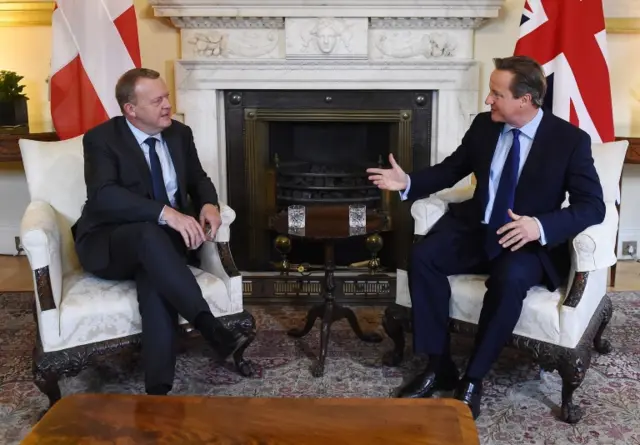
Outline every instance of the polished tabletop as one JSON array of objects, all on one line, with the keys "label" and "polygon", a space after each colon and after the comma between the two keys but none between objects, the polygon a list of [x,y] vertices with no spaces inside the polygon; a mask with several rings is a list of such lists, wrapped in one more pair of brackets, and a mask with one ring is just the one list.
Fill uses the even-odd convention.
[{"label": "polished tabletop", "polygon": [[286,209],[270,218],[270,227],[281,234],[296,237],[323,239],[337,239],[382,232],[390,230],[390,216],[385,212],[373,209],[367,210],[366,227],[360,228],[349,227],[349,205],[339,205],[327,206],[310,206],[305,209],[305,229],[293,229],[288,226],[288,213]]},{"label": "polished tabletop", "polygon": [[109,444],[199,444],[326,445],[357,444],[376,445],[478,445],[479,441],[475,424],[468,407],[455,399],[341,398],[312,399],[308,398],[264,398],[90,394],[64,396],[40,421],[23,441],[22,445],[81,444],[86,445]]}]

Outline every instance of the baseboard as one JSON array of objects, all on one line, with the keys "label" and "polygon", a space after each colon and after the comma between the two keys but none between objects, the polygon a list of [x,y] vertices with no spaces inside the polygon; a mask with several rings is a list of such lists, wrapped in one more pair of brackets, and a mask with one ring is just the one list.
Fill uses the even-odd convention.
[{"label": "baseboard", "polygon": [[20,230],[19,226],[4,225],[0,225],[0,255],[15,255],[17,252],[15,246],[15,237],[20,235]]},{"label": "baseboard", "polygon": [[[632,260],[637,258],[632,257],[628,255],[624,255],[622,249],[622,243],[629,241],[635,241],[640,248],[640,229],[623,229],[619,231],[618,240],[617,255],[618,260]],[[640,255],[637,254],[637,257],[640,258]]]}]

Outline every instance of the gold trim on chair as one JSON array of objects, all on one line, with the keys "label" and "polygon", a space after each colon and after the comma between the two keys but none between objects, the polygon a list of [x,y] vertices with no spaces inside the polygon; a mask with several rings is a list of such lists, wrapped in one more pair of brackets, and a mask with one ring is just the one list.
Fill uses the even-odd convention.
[{"label": "gold trim on chair", "polygon": [[50,26],[52,22],[52,14],[55,5],[55,1],[30,0],[32,1],[0,1],[0,26],[10,26],[14,27],[23,26]]},{"label": "gold trim on chair", "polygon": [[606,18],[606,31],[611,34],[632,33],[640,33],[640,18]]}]

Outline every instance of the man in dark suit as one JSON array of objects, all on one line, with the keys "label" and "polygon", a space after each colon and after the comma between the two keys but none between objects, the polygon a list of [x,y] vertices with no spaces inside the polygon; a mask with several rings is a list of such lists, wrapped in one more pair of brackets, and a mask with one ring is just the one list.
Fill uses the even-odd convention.
[{"label": "man in dark suit", "polygon": [[168,89],[156,71],[142,68],[131,70],[122,75],[116,86],[116,98],[124,115],[109,120],[88,131],[83,138],[87,197],[81,216],[72,229],[80,262],[85,270],[105,279],[116,280],[135,279],[137,287],[139,308],[142,320],[142,341],[146,391],[150,394],[165,394],[172,389],[176,356],[176,337],[179,314],[198,330],[222,359],[228,357],[246,340],[241,334],[228,331],[212,313],[195,278],[188,268],[189,251],[197,250],[205,240],[213,238],[221,223],[216,190],[200,164],[190,128],[172,120]]},{"label": "man in dark suit", "polygon": [[[422,242],[413,246],[410,262],[410,277],[415,353],[429,355],[428,366],[399,392],[400,397],[429,397],[437,390],[455,390],[454,396],[469,405],[475,419],[479,414],[483,379],[509,339],[521,313],[523,301],[532,286],[543,284],[553,291],[567,278],[570,266],[568,241],[587,227],[601,223],[605,215],[602,190],[591,153],[591,140],[586,132],[542,109],[546,88],[546,80],[541,66],[527,56],[495,59],[495,68],[490,79],[490,91],[485,102],[492,110],[476,117],[457,150],[439,164],[407,175],[390,156],[391,169],[369,169],[370,179],[381,189],[400,191],[403,199],[415,200],[452,186],[472,173],[478,181],[472,199],[449,206],[449,210],[432,228]],[[474,349],[463,377],[459,380],[458,371],[450,356],[447,326],[451,291],[447,276],[468,273],[489,273]],[[567,191],[569,195],[570,206],[561,209]]]}]

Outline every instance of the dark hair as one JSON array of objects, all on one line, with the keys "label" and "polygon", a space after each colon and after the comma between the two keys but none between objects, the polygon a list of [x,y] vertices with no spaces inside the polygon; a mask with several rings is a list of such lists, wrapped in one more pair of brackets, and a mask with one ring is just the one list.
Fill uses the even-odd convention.
[{"label": "dark hair", "polygon": [[137,81],[141,78],[156,79],[160,77],[160,74],[154,70],[146,68],[134,68],[124,73],[118,80],[115,89],[115,96],[122,112],[124,113],[124,105],[129,102],[135,102],[135,88]]},{"label": "dark hair", "polygon": [[542,66],[535,60],[526,56],[514,56],[505,58],[494,58],[494,65],[497,70],[501,70],[508,71],[515,74],[509,89],[515,98],[520,98],[527,94],[531,94],[532,102],[538,108],[542,107],[547,87],[546,78]]}]

